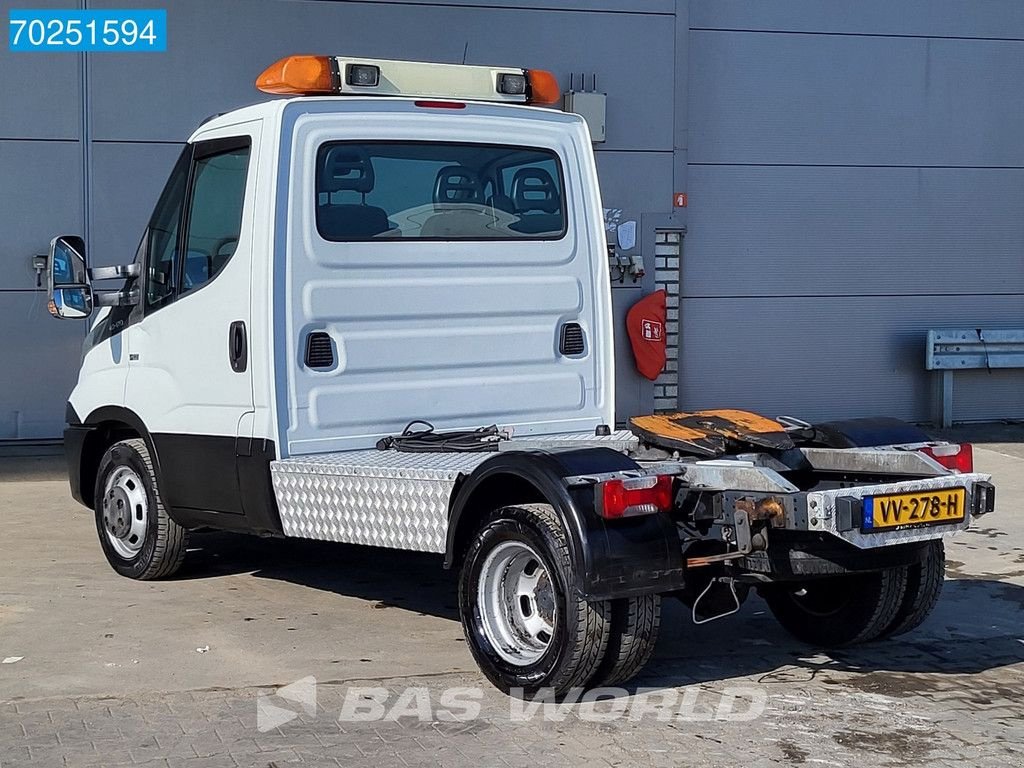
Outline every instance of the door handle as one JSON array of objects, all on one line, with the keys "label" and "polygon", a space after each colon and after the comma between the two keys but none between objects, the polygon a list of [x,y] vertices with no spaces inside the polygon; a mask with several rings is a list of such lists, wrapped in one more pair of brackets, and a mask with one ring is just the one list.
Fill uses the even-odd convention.
[{"label": "door handle", "polygon": [[235,321],[231,323],[229,334],[229,359],[233,371],[239,373],[247,371],[247,339],[246,326],[244,321]]}]

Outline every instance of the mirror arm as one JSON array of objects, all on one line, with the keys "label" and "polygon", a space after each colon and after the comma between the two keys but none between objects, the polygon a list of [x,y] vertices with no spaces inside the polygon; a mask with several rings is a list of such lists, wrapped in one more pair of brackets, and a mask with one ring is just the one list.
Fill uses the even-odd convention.
[{"label": "mirror arm", "polygon": [[131,264],[92,268],[88,270],[89,277],[93,280],[122,279],[137,277],[141,274],[140,264],[135,263]]},{"label": "mirror arm", "polygon": [[94,304],[99,307],[106,306],[116,307],[119,306],[133,306],[139,303],[140,299],[140,291],[136,288],[128,291],[93,291]]}]

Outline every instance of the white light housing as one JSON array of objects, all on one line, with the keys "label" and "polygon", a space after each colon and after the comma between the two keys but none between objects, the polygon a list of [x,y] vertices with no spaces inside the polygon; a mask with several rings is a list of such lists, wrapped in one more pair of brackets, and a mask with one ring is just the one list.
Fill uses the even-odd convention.
[{"label": "white light housing", "polygon": [[[344,73],[338,93],[356,95],[401,96],[417,98],[504,101],[518,103],[527,103],[526,73],[523,69],[413,62],[396,60],[361,59],[345,57],[336,57],[338,72]],[[353,83],[351,75],[368,72],[377,69],[378,77],[375,85],[364,82]],[[500,86],[508,81],[506,77],[522,79],[523,87],[517,92],[500,91]]]}]

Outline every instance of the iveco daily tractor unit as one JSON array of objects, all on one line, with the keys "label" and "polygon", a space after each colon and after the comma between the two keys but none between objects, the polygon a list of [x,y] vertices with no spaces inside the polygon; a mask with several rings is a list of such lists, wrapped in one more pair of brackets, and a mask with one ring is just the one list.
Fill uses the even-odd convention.
[{"label": "iveco daily tractor unit", "polygon": [[[55,237],[50,254],[50,310],[56,317],[91,319],[77,384],[69,398],[65,441],[74,498],[94,510],[99,543],[114,570],[133,579],[169,578],[183,562],[190,531],[218,529],[436,553],[459,573],[458,602],[467,641],[480,668],[497,687],[526,691],[616,684],[635,676],[653,652],[663,597],[681,598],[698,623],[735,612],[752,589],[760,593],[783,626],[802,641],[825,647],[885,640],[919,626],[935,605],[944,575],[943,541],[994,508],[991,478],[973,471],[971,447],[932,442],[918,428],[885,418],[812,425],[732,410],[640,416],[618,426],[614,405],[613,317],[603,210],[590,135],[584,119],[549,107],[561,98],[556,78],[544,71],[297,55],[275,63],[256,82],[263,91],[285,96],[208,119],[188,140],[160,196],[132,264],[89,268],[81,237]],[[92,286],[99,279],[124,281],[115,291]]]}]

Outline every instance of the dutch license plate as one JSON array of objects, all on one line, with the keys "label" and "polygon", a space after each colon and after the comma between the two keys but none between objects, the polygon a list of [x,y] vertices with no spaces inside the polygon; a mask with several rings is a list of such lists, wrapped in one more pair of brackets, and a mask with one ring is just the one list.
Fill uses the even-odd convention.
[{"label": "dutch license plate", "polygon": [[864,497],[864,512],[862,530],[866,532],[881,531],[891,529],[953,523],[963,521],[966,515],[966,488],[951,488],[947,489]]}]

